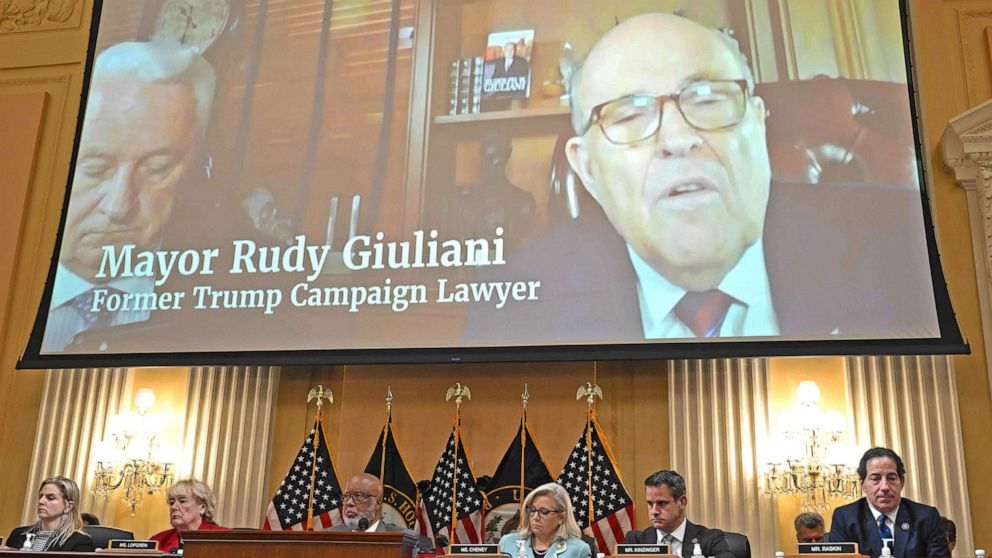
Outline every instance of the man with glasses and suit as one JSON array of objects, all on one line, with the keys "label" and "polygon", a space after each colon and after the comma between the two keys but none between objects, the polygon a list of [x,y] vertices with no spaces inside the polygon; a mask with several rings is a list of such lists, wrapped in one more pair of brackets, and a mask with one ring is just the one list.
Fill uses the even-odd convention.
[{"label": "man with glasses and suit", "polygon": [[345,523],[333,526],[329,531],[403,532],[407,530],[388,523],[382,520],[382,505],[383,487],[381,481],[376,477],[367,473],[360,473],[353,476],[348,482],[342,495],[342,513]]},{"label": "man with glasses and suit", "polygon": [[[773,184],[766,134],[767,106],[754,92],[754,77],[735,40],[728,34],[671,14],[643,14],[618,24],[594,44],[572,83],[572,123],[576,134],[566,144],[567,161],[596,203],[583,205],[580,218],[556,229],[528,249],[509,255],[507,265],[488,273],[498,280],[542,278],[538,301],[509,302],[502,310],[475,306],[463,336],[468,340],[564,340],[591,341],[790,336],[796,338],[847,335],[858,337],[908,328],[933,334],[938,332],[928,265],[921,220],[910,220],[920,201],[918,192],[889,193],[894,189]],[[850,207],[870,207],[848,189],[879,196],[902,223],[882,225],[884,217],[857,219]],[[918,293],[920,298],[879,296],[893,292]],[[920,250],[907,250],[906,239],[919,240]],[[891,210],[897,196],[907,207]]]},{"label": "man with glasses and suit", "polygon": [[939,512],[936,508],[901,497],[901,492],[905,485],[905,467],[900,456],[890,449],[878,447],[869,450],[861,457],[858,470],[864,497],[855,502],[840,507],[834,510],[828,542],[856,542],[860,553],[874,557],[881,555],[883,545],[888,546],[894,558],[945,557],[950,556],[945,528]]},{"label": "man with glasses and suit", "polygon": [[678,472],[667,470],[661,470],[651,475],[644,481],[646,502],[651,526],[643,531],[631,531],[626,534],[624,544],[668,544],[671,550],[670,554],[687,558],[692,557],[695,545],[699,544],[703,556],[718,558],[734,558],[723,531],[709,528],[689,522],[686,518],[685,511],[688,501],[684,479]]}]

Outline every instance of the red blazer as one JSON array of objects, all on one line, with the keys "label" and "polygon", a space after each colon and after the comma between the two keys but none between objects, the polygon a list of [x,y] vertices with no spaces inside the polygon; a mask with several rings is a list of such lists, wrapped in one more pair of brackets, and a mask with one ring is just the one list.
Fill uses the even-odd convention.
[{"label": "red blazer", "polygon": [[[151,540],[158,541],[159,545],[158,550],[164,552],[170,552],[179,547],[179,529],[173,528],[168,530],[158,533],[151,537]],[[217,525],[215,523],[204,520],[201,524],[198,530],[230,530],[229,528]]]}]

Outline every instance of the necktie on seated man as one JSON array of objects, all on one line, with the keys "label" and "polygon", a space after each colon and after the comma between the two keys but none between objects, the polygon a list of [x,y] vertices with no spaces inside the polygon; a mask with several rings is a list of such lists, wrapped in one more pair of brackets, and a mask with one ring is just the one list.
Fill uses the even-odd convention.
[{"label": "necktie on seated man", "polygon": [[717,289],[713,289],[702,292],[687,292],[675,306],[673,310],[676,316],[698,337],[717,337],[728,310],[733,300],[730,296]]},{"label": "necktie on seated man", "polygon": [[883,546],[885,543],[885,539],[894,539],[892,532],[890,528],[887,524],[887,516],[883,514],[878,517],[878,526],[880,538],[883,540]]}]

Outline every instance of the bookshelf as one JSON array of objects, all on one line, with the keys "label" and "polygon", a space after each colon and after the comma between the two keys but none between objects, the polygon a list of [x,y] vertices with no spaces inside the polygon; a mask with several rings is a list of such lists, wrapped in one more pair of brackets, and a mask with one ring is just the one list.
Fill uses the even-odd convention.
[{"label": "bookshelf", "polygon": [[504,121],[544,118],[559,120],[565,120],[569,118],[570,112],[567,107],[545,107],[540,108],[507,110],[452,115],[448,114],[434,117],[434,123],[438,125],[465,124],[481,122]]}]

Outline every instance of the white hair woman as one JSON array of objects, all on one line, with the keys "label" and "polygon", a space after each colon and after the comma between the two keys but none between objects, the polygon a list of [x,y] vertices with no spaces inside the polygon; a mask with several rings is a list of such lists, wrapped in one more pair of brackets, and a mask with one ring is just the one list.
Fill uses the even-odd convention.
[{"label": "white hair woman", "polygon": [[503,536],[499,541],[500,552],[515,557],[521,556],[521,551],[529,558],[590,558],[590,547],[581,537],[581,531],[574,517],[574,510],[567,491],[557,483],[548,483],[534,489],[524,500],[524,511],[517,531]]},{"label": "white hair woman", "polygon": [[56,476],[44,480],[39,489],[37,509],[38,521],[32,525],[18,527],[11,532],[7,543],[10,548],[37,551],[93,552],[95,548],[92,538],[81,530],[83,523],[78,508],[80,493],[79,487],[72,479]]},{"label": "white hair woman", "polygon": [[167,500],[169,507],[169,517],[172,528],[156,534],[150,538],[159,542],[159,550],[163,552],[171,552],[181,546],[180,530],[230,530],[215,523],[214,516],[216,505],[216,499],[208,485],[201,481],[193,479],[179,480],[167,490]]}]

